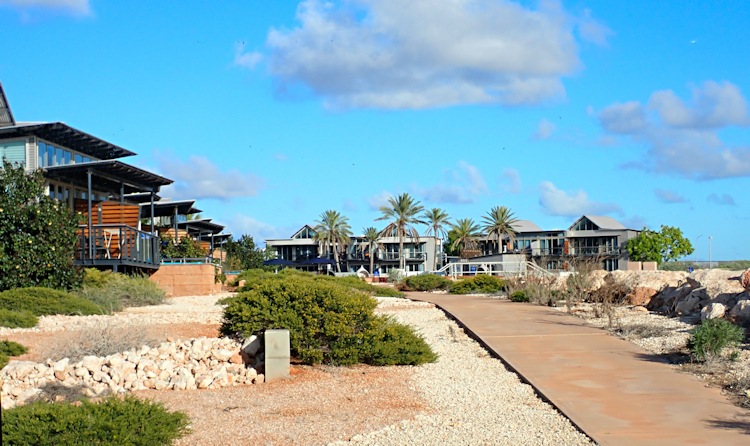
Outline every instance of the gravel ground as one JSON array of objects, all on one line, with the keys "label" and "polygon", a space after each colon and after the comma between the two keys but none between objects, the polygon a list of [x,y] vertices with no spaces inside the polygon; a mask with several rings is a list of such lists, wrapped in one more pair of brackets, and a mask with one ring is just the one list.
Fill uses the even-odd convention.
[{"label": "gravel ground", "polygon": [[[498,360],[493,358],[440,311],[430,304],[394,298],[380,298],[379,312],[393,316],[400,322],[414,326],[440,356],[440,361],[415,368],[412,380],[418,392],[436,412],[427,414],[420,414],[410,420],[405,420],[374,432],[355,436],[348,442],[365,445],[520,445],[560,445],[591,444],[590,439],[581,433],[564,417],[552,407],[538,398],[531,387],[523,383]],[[331,443],[339,446],[346,442]]]}]

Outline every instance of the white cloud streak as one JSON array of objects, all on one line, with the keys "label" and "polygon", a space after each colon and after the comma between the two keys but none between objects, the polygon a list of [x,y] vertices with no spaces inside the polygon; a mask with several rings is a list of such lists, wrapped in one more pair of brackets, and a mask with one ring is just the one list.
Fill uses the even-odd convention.
[{"label": "white cloud streak", "polygon": [[737,206],[734,200],[731,196],[727,194],[723,194],[711,193],[707,198],[707,202],[715,204],[725,206]]},{"label": "white cloud streak", "polygon": [[9,6],[24,11],[33,9],[40,10],[52,10],[64,12],[79,16],[86,16],[92,13],[89,0],[0,0],[0,6]]},{"label": "white cloud streak", "polygon": [[687,199],[676,192],[664,189],[656,188],[654,192],[659,201],[663,203],[668,204],[682,203],[687,202]]},{"label": "white cloud streak", "polygon": [[750,127],[746,101],[737,86],[727,82],[708,81],[691,88],[692,96],[689,102],[682,101],[672,90],[658,91],[652,94],[646,106],[636,101],[608,106],[598,114],[599,123],[605,131],[612,135],[624,136],[639,144],[645,144],[648,150],[644,159],[627,163],[626,167],[633,167],[659,173],[676,175],[695,180],[711,180],[723,178],[750,176],[750,145],[731,146],[720,139],[718,131],[730,127]]},{"label": "white cloud streak", "polygon": [[262,185],[262,179],[250,173],[243,173],[233,169],[227,171],[223,171],[207,158],[199,156],[191,156],[186,162],[175,157],[157,156],[161,172],[168,178],[174,180],[173,184],[164,189],[163,196],[169,193],[174,194],[174,198],[183,199],[212,199],[225,200],[241,197],[256,196]]},{"label": "white cloud streak", "polygon": [[546,119],[542,119],[538,124],[537,129],[532,138],[532,139],[537,140],[545,140],[550,138],[553,134],[556,129],[555,125]]},{"label": "white cloud streak", "polygon": [[263,59],[263,55],[258,52],[245,52],[245,43],[238,43],[235,47],[235,54],[233,62],[235,66],[251,70],[255,68]]},{"label": "white cloud streak", "polygon": [[481,173],[478,168],[464,161],[459,161],[456,168],[446,170],[444,173],[444,181],[440,184],[425,188],[418,188],[418,193],[424,197],[426,201],[437,203],[467,204],[475,202],[479,196],[486,194],[488,190],[486,183]]},{"label": "white cloud streak", "polygon": [[512,194],[517,194],[521,192],[522,186],[521,180],[519,172],[515,169],[507,168],[502,171],[501,177],[505,184],[504,189],[508,192]]},{"label": "white cloud streak", "polygon": [[551,182],[545,181],[540,184],[539,189],[539,203],[542,207],[545,213],[556,216],[573,217],[589,214],[600,215],[615,213],[622,214],[622,209],[617,204],[591,201],[585,191],[581,190],[569,193],[559,189]]},{"label": "white cloud streak", "polygon": [[573,30],[578,25],[581,38],[604,44],[608,32],[589,16],[579,19],[568,14],[557,0],[542,1],[536,10],[509,0],[458,0],[435,2],[431,0],[352,0],[340,3],[306,0],[299,4],[296,15],[299,25],[292,29],[270,29],[266,42],[270,72],[278,81],[281,92],[308,91],[324,99],[326,106],[333,108],[419,109],[465,104],[500,104],[509,105],[532,104],[564,97],[565,93],[561,79],[581,69]]}]

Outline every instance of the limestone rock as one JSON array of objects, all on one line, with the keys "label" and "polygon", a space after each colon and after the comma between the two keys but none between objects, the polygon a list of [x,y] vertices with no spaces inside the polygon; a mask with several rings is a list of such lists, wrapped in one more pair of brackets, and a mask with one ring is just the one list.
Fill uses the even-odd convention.
[{"label": "limestone rock", "polygon": [[740,324],[745,325],[750,324],[750,299],[745,299],[738,301],[729,314]]},{"label": "limestone rock", "polygon": [[727,308],[726,306],[720,303],[710,303],[701,310],[701,320],[714,319],[723,317],[725,315]]},{"label": "limestone rock", "polygon": [[750,269],[748,269],[741,274],[740,279],[740,285],[746,290],[750,291]]},{"label": "limestone rock", "polygon": [[649,310],[644,306],[634,306],[632,309],[633,311],[643,313],[649,313]]},{"label": "limestone rock", "polygon": [[647,287],[636,287],[627,295],[627,301],[630,305],[643,306],[648,305],[653,297],[657,294],[657,290]]},{"label": "limestone rock", "polygon": [[255,356],[261,347],[261,342],[259,337],[255,335],[252,335],[248,338],[247,338],[241,349],[245,353],[250,356]]},{"label": "limestone rock", "polygon": [[699,308],[701,299],[699,295],[695,295],[692,293],[686,297],[678,302],[675,307],[675,313],[679,315],[688,315],[694,312]]}]

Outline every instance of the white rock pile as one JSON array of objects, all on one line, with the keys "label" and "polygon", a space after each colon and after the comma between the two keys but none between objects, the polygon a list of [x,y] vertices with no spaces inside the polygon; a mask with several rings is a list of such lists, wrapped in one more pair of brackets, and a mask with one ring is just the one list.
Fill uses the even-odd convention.
[{"label": "white rock pile", "polygon": [[42,387],[51,383],[58,383],[70,387],[81,387],[87,396],[101,396],[107,394],[149,389],[164,390],[211,389],[240,384],[263,383],[263,354],[260,340],[255,336],[250,336],[243,345],[227,338],[200,338],[186,341],[166,342],[152,348],[147,346],[104,357],[86,356],[80,361],[73,363],[68,357],[57,361],[48,360],[44,363],[24,361],[13,361],[0,371],[2,408],[7,409],[26,403],[42,393]]}]

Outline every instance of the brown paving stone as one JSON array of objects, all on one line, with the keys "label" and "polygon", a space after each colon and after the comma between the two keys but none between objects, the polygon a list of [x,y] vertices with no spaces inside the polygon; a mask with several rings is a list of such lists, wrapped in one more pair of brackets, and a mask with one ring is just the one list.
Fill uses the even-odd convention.
[{"label": "brown paving stone", "polygon": [[706,383],[693,376],[679,372],[633,344],[586,325],[581,319],[549,308],[528,304],[520,304],[477,296],[458,296],[424,293],[408,293],[408,297],[433,302],[457,319],[594,440],[602,445],[662,445],[666,444],[709,445],[750,445],[750,412],[734,406],[715,388],[708,388]]}]

